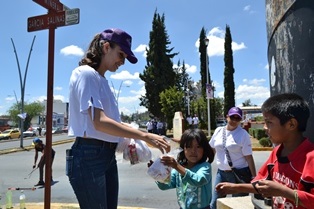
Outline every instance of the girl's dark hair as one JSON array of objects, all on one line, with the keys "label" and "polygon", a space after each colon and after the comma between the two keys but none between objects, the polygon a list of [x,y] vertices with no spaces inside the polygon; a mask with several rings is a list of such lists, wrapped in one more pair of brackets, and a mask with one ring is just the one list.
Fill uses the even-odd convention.
[{"label": "girl's dark hair", "polygon": [[306,130],[307,122],[309,118],[310,114],[309,106],[307,102],[300,96],[298,94],[292,93],[282,93],[284,94],[279,94],[271,97],[266,100],[263,104],[261,108],[262,112],[265,113],[269,113],[278,118],[280,122],[281,125],[283,125],[292,118],[296,119],[298,123],[298,129],[300,132],[304,132]]},{"label": "girl's dark hair", "polygon": [[[198,162],[201,163],[207,161],[210,163],[212,163],[214,159],[214,153],[212,149],[209,144],[209,143],[205,134],[202,130],[198,129],[188,129],[182,134],[180,142],[180,147],[184,150],[185,147],[189,147],[192,145],[192,141],[195,139],[198,143],[200,147],[202,147],[204,151],[201,160]],[[184,151],[183,151],[178,154],[177,161],[182,165],[186,165],[187,163],[187,159],[184,153]]]},{"label": "girl's dark hair", "polygon": [[79,63],[79,66],[84,65],[88,65],[96,70],[99,68],[101,60],[103,55],[102,50],[104,43],[109,42],[111,48],[113,48],[117,45],[114,43],[106,40],[102,40],[100,34],[96,34],[90,44],[84,56]]}]

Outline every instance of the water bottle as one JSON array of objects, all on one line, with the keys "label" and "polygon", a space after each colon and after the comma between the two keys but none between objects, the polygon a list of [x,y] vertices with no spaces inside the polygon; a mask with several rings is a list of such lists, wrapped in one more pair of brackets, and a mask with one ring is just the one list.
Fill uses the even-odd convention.
[{"label": "water bottle", "polygon": [[13,208],[12,205],[12,191],[10,190],[9,189],[6,193],[6,209],[9,209]]},{"label": "water bottle", "polygon": [[136,145],[134,143],[129,145],[128,146],[129,150],[130,160],[131,165],[133,165],[139,163],[139,161],[136,149]]},{"label": "water bottle", "polygon": [[21,193],[19,198],[20,200],[20,209],[26,209],[25,205],[26,197],[23,190],[21,190]]}]

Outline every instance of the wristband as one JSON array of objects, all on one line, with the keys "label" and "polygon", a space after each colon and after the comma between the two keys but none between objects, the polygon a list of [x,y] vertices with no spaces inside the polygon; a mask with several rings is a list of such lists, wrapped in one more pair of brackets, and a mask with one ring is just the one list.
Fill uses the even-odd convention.
[{"label": "wristband", "polygon": [[257,184],[260,182],[256,181],[252,183],[251,183],[253,187],[257,193],[257,194],[261,194],[260,193],[256,187],[256,183]]},{"label": "wristband", "polygon": [[294,190],[294,200],[296,208],[298,207],[299,203],[299,199],[297,190]]}]

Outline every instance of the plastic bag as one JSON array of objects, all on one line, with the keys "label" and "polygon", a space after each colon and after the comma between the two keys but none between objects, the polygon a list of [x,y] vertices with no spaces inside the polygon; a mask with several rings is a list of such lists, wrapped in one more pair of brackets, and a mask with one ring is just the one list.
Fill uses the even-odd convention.
[{"label": "plastic bag", "polygon": [[[152,153],[147,144],[145,141],[133,139],[125,138],[119,141],[116,151],[120,153],[123,153],[123,159],[129,161],[132,165],[141,162],[147,163],[148,162],[152,159]],[[136,153],[138,159],[136,160],[134,155],[132,156],[134,157],[133,160],[131,156],[131,159],[130,156],[135,153],[133,153],[134,149],[136,150]],[[131,154],[130,152],[131,150]]]},{"label": "plastic bag", "polygon": [[[172,168],[169,166],[167,166],[162,163],[161,162],[161,158],[157,158],[154,162],[149,168],[147,172],[147,174],[153,178],[155,180],[159,182],[166,183],[167,183],[170,181],[170,177]],[[175,156],[183,150],[180,147],[162,156],[170,156],[174,157]]]}]

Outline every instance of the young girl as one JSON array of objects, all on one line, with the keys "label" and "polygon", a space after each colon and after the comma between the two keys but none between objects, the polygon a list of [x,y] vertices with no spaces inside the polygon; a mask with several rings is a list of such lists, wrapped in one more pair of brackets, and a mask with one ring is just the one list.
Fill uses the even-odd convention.
[{"label": "young girl", "polygon": [[212,177],[211,164],[214,158],[214,154],[203,131],[199,129],[188,129],[183,134],[180,141],[180,147],[184,150],[178,154],[177,160],[170,156],[163,156],[160,161],[165,165],[173,168],[171,172],[171,179],[169,183],[155,182],[161,190],[176,188],[177,192],[177,197],[180,209],[210,209],[210,204],[212,193]]}]

